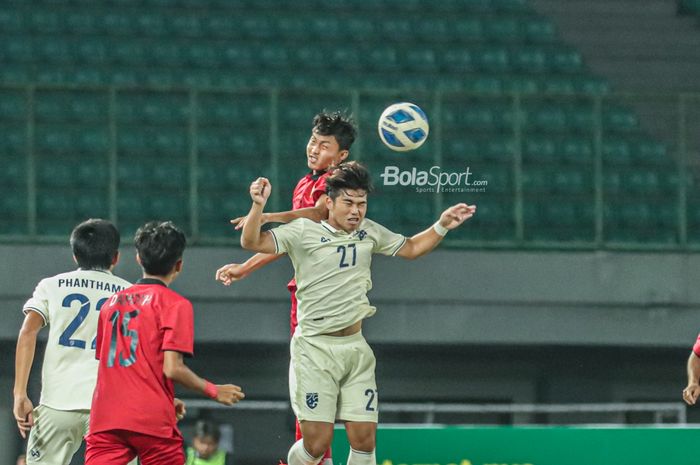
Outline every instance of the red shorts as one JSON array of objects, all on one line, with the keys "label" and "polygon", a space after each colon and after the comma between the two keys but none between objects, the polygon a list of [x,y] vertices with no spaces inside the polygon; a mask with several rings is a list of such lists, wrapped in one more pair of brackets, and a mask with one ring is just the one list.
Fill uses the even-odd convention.
[{"label": "red shorts", "polygon": [[86,465],[125,465],[138,456],[142,465],[163,465],[184,464],[185,456],[183,447],[184,441],[178,430],[174,430],[172,438],[162,438],[125,430],[112,430],[89,434],[86,438]]}]

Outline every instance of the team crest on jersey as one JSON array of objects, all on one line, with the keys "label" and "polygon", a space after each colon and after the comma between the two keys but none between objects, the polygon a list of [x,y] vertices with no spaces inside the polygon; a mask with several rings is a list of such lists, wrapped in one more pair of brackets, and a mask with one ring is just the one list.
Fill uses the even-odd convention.
[{"label": "team crest on jersey", "polygon": [[306,402],[307,406],[311,409],[314,409],[318,404],[318,393],[307,393],[306,396]]},{"label": "team crest on jersey", "polygon": [[361,230],[358,232],[358,236],[359,240],[363,240],[367,235],[367,232],[365,230]]},{"label": "team crest on jersey", "polygon": [[320,240],[322,244],[323,243],[326,243],[331,241],[331,240],[327,238],[322,236]]},{"label": "team crest on jersey", "polygon": [[29,452],[30,456],[35,459],[39,459],[41,457],[41,453],[38,448],[34,447]]}]

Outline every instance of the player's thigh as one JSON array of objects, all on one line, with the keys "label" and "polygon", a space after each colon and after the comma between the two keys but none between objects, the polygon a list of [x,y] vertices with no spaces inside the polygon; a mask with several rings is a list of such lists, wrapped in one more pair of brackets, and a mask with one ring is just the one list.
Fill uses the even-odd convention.
[{"label": "player's thigh", "polygon": [[30,432],[27,447],[27,464],[63,465],[70,462],[72,457],[79,448],[86,433],[89,420],[89,411],[66,411],[56,410],[40,404],[33,412],[35,423]]},{"label": "player's thigh", "polygon": [[340,385],[340,390],[337,407],[338,411],[337,418],[344,421],[361,422],[378,422],[378,394],[375,375],[376,361],[373,351],[363,338],[358,341],[344,354],[346,367],[349,367],[349,372]]},{"label": "player's thigh", "polygon": [[331,353],[316,341],[301,337],[293,337],[291,345],[291,354],[289,380],[290,398],[295,415],[301,421],[309,421],[334,423],[336,416],[336,409],[338,394],[338,380],[343,375],[337,372],[339,367],[335,362]]},{"label": "player's thigh", "polygon": [[89,434],[86,439],[86,444],[85,465],[125,465],[136,458],[136,451],[129,443],[127,431],[115,430]]},{"label": "player's thigh", "polygon": [[141,435],[135,436],[132,442],[136,449],[141,465],[180,465],[185,463],[184,444],[183,438],[177,430],[174,430],[172,437],[168,438],[155,437],[146,435]]}]

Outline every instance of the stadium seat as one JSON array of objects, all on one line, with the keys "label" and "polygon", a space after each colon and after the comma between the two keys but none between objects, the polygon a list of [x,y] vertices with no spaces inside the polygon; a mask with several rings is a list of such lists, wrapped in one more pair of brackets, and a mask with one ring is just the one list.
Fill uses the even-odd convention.
[{"label": "stadium seat", "polygon": [[523,19],[522,18],[524,34],[526,41],[530,43],[553,43],[556,39],[556,33],[555,28],[551,21],[549,21],[543,18],[537,18],[527,17]]}]

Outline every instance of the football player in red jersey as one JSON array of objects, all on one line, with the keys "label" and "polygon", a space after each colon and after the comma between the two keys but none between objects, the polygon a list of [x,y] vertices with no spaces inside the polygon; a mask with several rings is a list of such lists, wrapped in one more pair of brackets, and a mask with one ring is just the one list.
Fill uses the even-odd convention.
[{"label": "football player in red jersey", "polygon": [[[357,131],[351,119],[339,112],[331,113],[322,112],[314,116],[311,133],[306,150],[307,166],[311,171],[298,181],[293,193],[292,202],[293,210],[275,213],[264,213],[263,223],[272,222],[287,223],[297,218],[304,217],[316,221],[320,221],[328,217],[328,210],[326,206],[326,179],[333,167],[338,165],[347,159],[350,148],[355,139]],[[283,255],[257,253],[242,264],[227,264],[216,271],[216,279],[228,286],[233,282],[244,278],[254,271],[277,259]],[[292,279],[288,284],[291,301],[290,325],[292,335],[297,325],[296,281]],[[246,217],[241,217],[231,220],[237,230],[243,227]],[[324,457],[322,465],[332,465],[330,449]],[[297,421],[296,430],[296,439],[301,439],[301,432]]]},{"label": "football player in red jersey", "polygon": [[186,240],[184,234],[170,222],[150,222],[138,229],[134,240],[137,252],[137,260],[143,270],[143,278],[132,286],[115,294],[102,306],[97,330],[96,357],[99,361],[97,383],[93,396],[90,420],[90,433],[87,438],[86,465],[104,465],[128,462],[138,455],[142,465],[168,465],[185,462],[182,435],[175,424],[182,411],[182,406],[174,408],[174,382],[201,393],[224,405],[232,405],[245,397],[240,387],[230,384],[216,385],[198,376],[183,363],[183,356],[192,356],[194,332],[192,303],[168,287],[181,271]]}]

